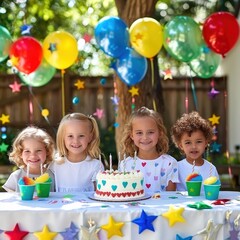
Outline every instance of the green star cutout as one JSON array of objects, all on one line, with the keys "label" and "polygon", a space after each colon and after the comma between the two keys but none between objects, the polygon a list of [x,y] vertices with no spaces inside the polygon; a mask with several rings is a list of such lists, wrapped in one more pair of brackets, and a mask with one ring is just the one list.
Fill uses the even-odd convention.
[{"label": "green star cutout", "polygon": [[0,152],[7,152],[7,149],[9,145],[5,144],[6,143],[1,143],[0,148]]},{"label": "green star cutout", "polygon": [[187,206],[191,208],[194,208],[198,210],[208,209],[212,209],[213,208],[209,205],[205,204],[206,203],[199,201],[201,202],[196,202],[193,204],[188,204]]}]

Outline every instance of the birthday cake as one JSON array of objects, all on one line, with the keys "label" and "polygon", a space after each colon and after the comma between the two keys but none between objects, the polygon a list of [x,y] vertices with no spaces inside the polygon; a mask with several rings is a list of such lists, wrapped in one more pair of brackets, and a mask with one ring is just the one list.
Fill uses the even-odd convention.
[{"label": "birthday cake", "polygon": [[140,198],[144,196],[143,181],[143,175],[140,171],[122,172],[105,170],[107,171],[100,172],[97,174],[96,179],[96,191],[94,195],[96,197],[99,199],[106,200],[124,200],[132,200]]}]

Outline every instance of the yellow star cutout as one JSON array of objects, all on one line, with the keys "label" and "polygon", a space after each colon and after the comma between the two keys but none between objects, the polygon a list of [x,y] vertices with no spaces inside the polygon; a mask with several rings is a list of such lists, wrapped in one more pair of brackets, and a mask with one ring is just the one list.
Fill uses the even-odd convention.
[{"label": "yellow star cutout", "polygon": [[112,216],[110,216],[109,221],[109,223],[105,225],[101,226],[101,228],[107,231],[107,236],[109,240],[112,236],[117,235],[122,237],[123,235],[121,231],[122,226],[123,228],[124,223],[122,222],[115,222]]},{"label": "yellow star cutout", "polygon": [[0,121],[2,121],[2,124],[9,123],[10,123],[9,117],[11,116],[3,114],[2,114],[0,118]]},{"label": "yellow star cutout", "polygon": [[19,58],[14,56],[15,55],[13,55],[10,60],[13,66],[18,66],[19,60]]},{"label": "yellow star cutout", "polygon": [[47,226],[48,225],[45,225],[42,231],[43,232],[35,232],[34,235],[40,240],[50,240],[54,239],[54,237],[59,233],[54,232],[50,232]]},{"label": "yellow star cutout", "polygon": [[132,97],[136,96],[134,95],[138,96],[139,94],[138,90],[139,92],[139,88],[131,87],[131,89],[127,91],[129,91],[130,92]]},{"label": "yellow star cutout", "polygon": [[170,206],[168,211],[162,214],[163,217],[167,218],[169,222],[169,226],[173,226],[176,222],[185,222],[185,220],[182,216],[182,214],[184,210],[184,208],[182,207],[178,208],[171,205],[172,206]]},{"label": "yellow star cutout", "polygon": [[76,86],[78,90],[80,89],[84,89],[84,81],[78,80],[76,81],[78,82],[75,82],[74,86]]},{"label": "yellow star cutout", "polygon": [[219,124],[219,122],[220,116],[216,116],[214,113],[211,118],[208,118],[208,119],[211,123],[213,125]]}]

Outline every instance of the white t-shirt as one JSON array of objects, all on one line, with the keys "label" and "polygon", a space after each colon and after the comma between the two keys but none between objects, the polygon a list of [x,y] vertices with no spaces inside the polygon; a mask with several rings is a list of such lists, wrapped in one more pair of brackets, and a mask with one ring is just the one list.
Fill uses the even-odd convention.
[{"label": "white t-shirt", "polygon": [[[188,160],[184,159],[178,162],[179,178],[180,182],[177,185],[177,190],[180,191],[187,191],[186,182],[186,180],[187,176],[193,172],[193,165],[186,161]],[[207,178],[211,176],[215,176],[219,178],[219,176],[216,168],[213,164],[208,161],[204,159],[203,158],[204,162],[202,166],[194,166],[194,172],[195,172],[199,173],[202,176],[203,180],[203,181]],[[201,189],[203,192],[203,185],[202,183],[202,189]]]},{"label": "white t-shirt", "polygon": [[52,170],[55,176],[55,181],[56,191],[59,192],[85,192],[94,191],[94,186],[93,181],[97,180],[96,179],[96,176],[98,172],[103,170],[104,168],[102,162],[97,159],[93,159],[92,160],[90,156],[86,156],[88,157],[84,160],[80,162],[70,162],[66,157],[64,163],[60,163],[54,162],[51,167]]},{"label": "white t-shirt", "polygon": [[[177,183],[178,181],[178,170],[177,163],[176,159],[166,154],[162,154],[159,158],[151,160],[144,160],[137,157],[136,160],[135,159],[130,157],[126,158],[125,169],[125,171],[138,170],[139,170],[143,173],[144,177],[144,187],[145,193],[150,194],[161,191],[165,191],[169,181],[171,180],[172,182]],[[124,171],[124,159],[120,164],[120,171]]]},{"label": "white t-shirt", "polygon": [[[9,177],[5,183],[2,187],[7,191],[9,192],[13,191],[15,192],[19,192],[19,188],[18,183],[19,179],[25,176],[27,176],[27,172],[23,169],[19,169],[11,173]],[[49,169],[46,170],[46,171],[52,179],[52,182],[50,191],[53,192],[55,191],[55,183],[54,176],[51,170]],[[41,175],[29,174],[29,177],[35,179]]]}]

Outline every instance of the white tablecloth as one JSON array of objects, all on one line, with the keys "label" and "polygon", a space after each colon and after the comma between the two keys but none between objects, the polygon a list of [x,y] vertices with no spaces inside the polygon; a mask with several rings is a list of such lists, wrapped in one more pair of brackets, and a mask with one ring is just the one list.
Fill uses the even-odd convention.
[{"label": "white tablecloth", "polygon": [[[99,239],[103,240],[107,239],[108,232],[100,227],[108,224],[112,216],[115,222],[124,224],[119,229],[123,236],[119,236],[119,232],[115,235],[114,228],[110,232],[114,235],[109,239],[116,240],[169,240],[184,239],[193,235],[193,240],[207,239],[212,240],[214,239],[219,240],[234,239],[229,235],[239,231],[237,224],[240,217],[240,192],[220,192],[219,199],[231,199],[223,205],[214,205],[212,201],[206,200],[203,194],[198,197],[191,197],[175,192],[168,192],[160,193],[161,198],[157,199],[150,198],[146,200],[130,202],[103,202],[90,199],[88,196],[92,197],[94,193],[50,193],[50,198],[36,198],[30,201],[22,201],[18,193],[0,193],[0,239],[7,239],[4,231],[13,231],[14,227],[18,224],[21,231],[25,231],[29,232],[25,238],[31,240],[38,239],[34,233],[43,231],[45,225],[49,231],[57,233],[55,239],[64,239],[62,233],[68,229],[73,224],[78,228],[78,239],[87,240],[86,236],[83,235],[82,228],[89,228],[89,220],[95,221],[96,228],[99,228],[98,235]],[[185,222],[178,221],[179,215],[170,214],[173,221],[175,221],[171,227],[169,224],[171,220],[161,215],[169,211],[171,206],[177,209],[182,208],[184,209],[181,215]],[[153,227],[151,231],[148,227],[139,233],[140,227],[146,227],[146,222],[141,225],[134,223],[133,220],[141,218],[144,211],[148,219],[152,217],[157,217],[148,225]],[[212,207],[211,209],[204,209],[200,210],[187,206],[190,204],[195,204],[200,202],[204,203]]]}]

